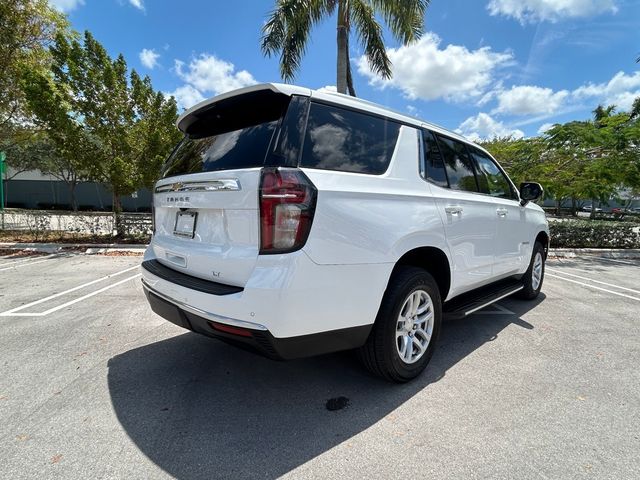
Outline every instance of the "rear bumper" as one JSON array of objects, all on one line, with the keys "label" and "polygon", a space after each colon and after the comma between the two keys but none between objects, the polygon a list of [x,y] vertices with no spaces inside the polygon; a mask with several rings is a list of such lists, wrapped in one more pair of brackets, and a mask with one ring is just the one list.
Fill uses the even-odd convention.
[{"label": "rear bumper", "polygon": [[317,355],[356,348],[364,344],[370,332],[372,325],[367,325],[287,338],[276,338],[264,326],[218,316],[203,311],[202,316],[195,313],[193,309],[180,304],[167,298],[156,292],[143,281],[144,292],[153,311],[167,320],[183,328],[242,347],[251,349],[271,359],[286,360]]},{"label": "rear bumper", "polygon": [[[375,319],[393,264],[321,265],[315,264],[302,250],[291,254],[258,256],[250,278],[238,292],[218,295],[191,288],[163,275],[158,275],[145,268],[141,269],[143,281],[147,289],[188,313],[211,321],[233,326],[268,332],[277,339],[285,339],[342,330],[357,327],[371,327]],[[145,262],[156,259],[153,249],[148,249],[144,257]]]}]

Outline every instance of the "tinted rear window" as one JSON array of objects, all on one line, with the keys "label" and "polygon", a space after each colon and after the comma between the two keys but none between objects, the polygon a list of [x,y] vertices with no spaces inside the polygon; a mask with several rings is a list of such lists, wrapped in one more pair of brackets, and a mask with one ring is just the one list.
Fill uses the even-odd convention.
[{"label": "tinted rear window", "polygon": [[169,158],[163,172],[163,178],[179,175],[220,170],[250,168],[263,166],[270,143],[278,122],[274,121],[199,139],[185,138]]},{"label": "tinted rear window", "polygon": [[387,170],[398,138],[400,126],[399,124],[382,118],[321,104],[311,103],[303,147],[302,159],[300,165],[304,167],[368,174],[382,174]]},{"label": "tinted rear window", "polygon": [[467,152],[466,146],[462,143],[443,136],[437,135],[438,142],[444,161],[450,188],[457,190],[461,190],[474,192],[478,192],[478,189],[472,164]]},{"label": "tinted rear window", "polygon": [[424,149],[424,157],[426,174],[426,178],[437,185],[443,187],[448,187],[448,182],[445,172],[445,168],[442,156],[439,149],[434,135],[429,131],[423,129]]}]

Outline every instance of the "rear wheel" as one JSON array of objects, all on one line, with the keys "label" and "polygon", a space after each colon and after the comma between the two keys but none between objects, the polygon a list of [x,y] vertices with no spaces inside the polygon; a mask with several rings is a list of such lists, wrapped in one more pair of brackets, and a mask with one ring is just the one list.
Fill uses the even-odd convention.
[{"label": "rear wheel", "polygon": [[520,298],[529,300],[534,299],[539,295],[544,278],[545,264],[545,254],[543,244],[537,241],[535,241],[533,252],[528,270],[524,273],[522,280],[525,287],[517,294]]},{"label": "rear wheel", "polygon": [[374,326],[366,344],[359,351],[363,363],[371,372],[388,380],[398,382],[406,382],[420,374],[425,368],[433,353],[440,330],[442,314],[440,293],[437,284],[431,275],[423,269],[412,267],[401,267],[392,276],[382,301]]}]

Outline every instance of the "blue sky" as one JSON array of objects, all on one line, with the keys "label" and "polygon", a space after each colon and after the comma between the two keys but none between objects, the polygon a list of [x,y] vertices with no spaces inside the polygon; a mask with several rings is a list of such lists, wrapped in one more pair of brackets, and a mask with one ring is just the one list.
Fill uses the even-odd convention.
[{"label": "blue sky", "polygon": [[[635,60],[640,54],[640,0],[432,0],[425,19],[425,35],[418,43],[401,47],[385,29],[385,41],[395,74],[389,82],[375,77],[370,71],[355,38],[351,41],[352,66],[357,95],[478,139],[497,135],[534,136],[555,122],[587,118],[598,103],[615,104],[625,110],[640,93],[640,69]],[[263,58],[259,46],[262,25],[275,2],[271,0],[241,0],[231,1],[193,0],[180,2],[167,0],[50,0],[56,7],[68,13],[74,29],[91,31],[113,56],[123,53],[130,67],[150,76],[156,89],[175,95],[182,107],[227,90],[259,82],[280,82],[277,58]],[[335,19],[330,19],[316,26],[295,84],[316,88],[335,86]]]}]

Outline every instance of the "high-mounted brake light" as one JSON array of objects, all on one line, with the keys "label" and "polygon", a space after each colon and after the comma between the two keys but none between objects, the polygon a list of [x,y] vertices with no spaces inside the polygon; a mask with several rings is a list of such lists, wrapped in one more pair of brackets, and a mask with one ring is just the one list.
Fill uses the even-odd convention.
[{"label": "high-mounted brake light", "polygon": [[295,251],[303,247],[310,231],[316,204],[317,190],[310,180],[300,170],[293,168],[264,168],[261,174],[260,197],[260,208],[261,254],[284,253]]}]

